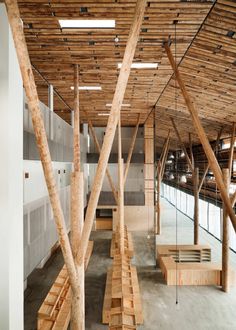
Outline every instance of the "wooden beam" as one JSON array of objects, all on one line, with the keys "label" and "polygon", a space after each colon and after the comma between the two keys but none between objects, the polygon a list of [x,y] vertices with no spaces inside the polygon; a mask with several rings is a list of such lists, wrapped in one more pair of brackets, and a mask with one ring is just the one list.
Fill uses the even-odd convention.
[{"label": "wooden beam", "polygon": [[208,140],[208,139],[198,116],[198,112],[195,107],[187,91],[184,83],[177,67],[170,48],[167,43],[163,43],[169,60],[173,70],[175,72],[175,76],[177,80],[185,101],[188,109],[192,118],[194,126],[204,149],[205,153],[207,157],[211,168],[214,174],[217,185],[220,191],[222,200],[225,204],[225,206],[229,215],[233,226],[236,233],[236,219],[234,211],[231,205],[231,202],[226,190],[222,177],[222,172]]},{"label": "wooden beam", "polygon": [[199,168],[195,167],[194,170],[193,176],[194,186],[194,244],[197,245],[199,244],[199,194],[198,190],[199,182]]},{"label": "wooden beam", "polygon": [[[109,170],[108,165],[106,168],[106,172],[107,178],[113,194],[115,200],[117,205],[118,205],[118,195],[114,184]],[[92,123],[90,119],[87,117],[89,128],[94,141],[96,147],[99,154],[101,153],[101,148],[98,140]]]},{"label": "wooden beam", "polygon": [[14,42],[24,85],[30,111],[37,144],[46,182],[58,234],[60,244],[70,280],[73,292],[77,292],[78,287],[77,280],[77,274],[75,265],[65,224],[63,212],[61,206],[60,200],[53,169],[47,139],[46,133],[39,105],[39,100],[33,74],[28,52],[24,35],[22,23],[18,7],[16,0],[6,0],[5,2],[8,14],[8,18],[11,28]]},{"label": "wooden beam", "polygon": [[126,165],[124,176],[124,185],[125,185],[127,178],[128,173],[131,160],[136,139],[138,131],[140,120],[140,115],[139,113],[137,123],[135,128],[134,131],[132,138],[131,143],[128,154]]},{"label": "wooden beam", "polygon": [[[210,167],[209,162],[208,163],[208,164],[205,170],[204,171],[203,175],[199,184],[198,192],[200,193],[202,186],[204,182],[206,176],[208,172]],[[214,153],[218,152],[217,151],[219,142],[223,131],[223,126],[218,133],[215,146],[214,149]]]},{"label": "wooden beam", "polygon": [[115,131],[119,117],[120,111],[129,77],[132,63],[142,23],[146,5],[146,0],[139,0],[136,5],[134,17],[128,39],[121,68],[118,79],[110,113],[108,120],[105,136],[98,163],[93,185],[91,191],[91,193],[87,208],[86,216],[82,236],[81,243],[79,248],[78,259],[84,258],[88,243],[94,219],[96,208],[104,177],[112,145],[114,139]]},{"label": "wooden beam", "polygon": [[170,119],[172,123],[174,129],[177,137],[181,146],[181,147],[185,154],[186,159],[190,168],[192,172],[194,171],[193,164],[192,164],[187,152],[186,148],[182,140],[176,125],[174,120],[171,116]]},{"label": "wooden beam", "polygon": [[230,145],[230,149],[228,162],[229,176],[231,182],[232,169],[233,165],[234,148],[235,140],[235,133],[236,123],[234,122],[232,126],[232,133]]},{"label": "wooden beam", "polygon": [[[223,203],[223,226],[222,247],[222,290],[228,293],[229,289],[229,248],[230,250],[229,243],[229,220],[226,208],[225,207]],[[229,173],[229,169],[223,169],[222,171],[223,175],[223,179],[225,183],[226,190],[229,191],[230,178]]]}]

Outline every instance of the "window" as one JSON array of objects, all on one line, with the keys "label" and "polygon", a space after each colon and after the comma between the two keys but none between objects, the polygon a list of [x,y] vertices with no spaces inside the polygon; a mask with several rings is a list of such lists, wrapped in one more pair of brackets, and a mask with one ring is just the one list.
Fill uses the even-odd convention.
[{"label": "window", "polygon": [[210,203],[209,204],[209,232],[213,234],[213,235],[219,239],[221,239],[221,209],[218,207]]},{"label": "window", "polygon": [[199,202],[199,222],[202,227],[207,230],[208,230],[208,202],[204,201],[200,199]]},{"label": "window", "polygon": [[191,218],[193,219],[194,213],[194,197],[191,195],[187,194],[187,215]]}]

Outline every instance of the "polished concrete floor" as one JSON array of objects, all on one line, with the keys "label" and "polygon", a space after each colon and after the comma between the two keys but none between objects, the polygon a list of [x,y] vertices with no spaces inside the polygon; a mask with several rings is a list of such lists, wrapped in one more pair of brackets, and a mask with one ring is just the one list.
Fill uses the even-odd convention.
[{"label": "polished concrete floor", "polygon": [[[137,267],[144,312],[144,325],[139,326],[139,330],[156,330],[160,329],[171,330],[219,330],[236,330],[236,288],[232,288],[230,293],[226,294],[216,287],[179,287],[177,293],[175,287],[166,286],[159,268],[156,269],[154,253],[154,237],[150,237],[148,232],[137,232],[133,234],[135,253],[133,262]],[[102,309],[107,267],[112,263],[109,254],[111,232],[96,232],[91,234],[95,242],[94,249],[86,275],[86,329],[99,330],[108,328],[101,324]],[[25,293],[25,330],[31,330],[36,329],[36,312],[63,263],[60,251],[46,264],[43,270],[35,270],[30,277],[28,283],[28,288]],[[158,244],[175,244],[175,229],[176,213],[174,208],[163,199],[162,204],[162,233],[157,239]],[[193,222],[178,211],[178,244],[191,244],[193,239]],[[221,244],[213,237],[200,228],[200,244],[209,244],[212,248],[213,261],[220,262],[221,254]],[[231,265],[236,271],[236,254],[231,253]],[[179,299],[176,305],[176,295]]]}]

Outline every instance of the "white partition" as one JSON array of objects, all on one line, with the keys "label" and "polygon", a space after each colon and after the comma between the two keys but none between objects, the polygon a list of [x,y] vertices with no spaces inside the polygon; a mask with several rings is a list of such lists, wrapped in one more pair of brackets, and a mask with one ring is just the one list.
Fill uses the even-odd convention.
[{"label": "white partition", "polygon": [[[58,238],[51,208],[47,190],[43,173],[42,166],[40,161],[24,161],[24,278],[26,279],[33,269],[49,256],[52,247],[57,242]],[[69,232],[70,226],[70,175],[72,167],[72,163],[53,162],[54,173],[56,178],[57,186],[60,194],[60,198],[67,228]]]}]

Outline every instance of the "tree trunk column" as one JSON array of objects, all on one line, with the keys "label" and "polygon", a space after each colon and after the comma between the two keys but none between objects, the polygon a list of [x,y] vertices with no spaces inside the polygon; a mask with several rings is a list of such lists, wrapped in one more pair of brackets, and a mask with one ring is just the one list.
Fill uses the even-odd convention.
[{"label": "tree trunk column", "polygon": [[194,183],[194,243],[195,245],[199,244],[199,193],[198,189],[199,185],[199,168],[194,168],[194,173],[193,177]]},{"label": "tree trunk column", "polygon": [[[225,204],[223,204],[223,228],[222,249],[222,290],[228,293],[229,289],[229,219],[225,206]],[[229,192],[230,177],[229,176],[229,169],[223,169],[222,174],[223,174],[223,178],[227,191]]]}]

